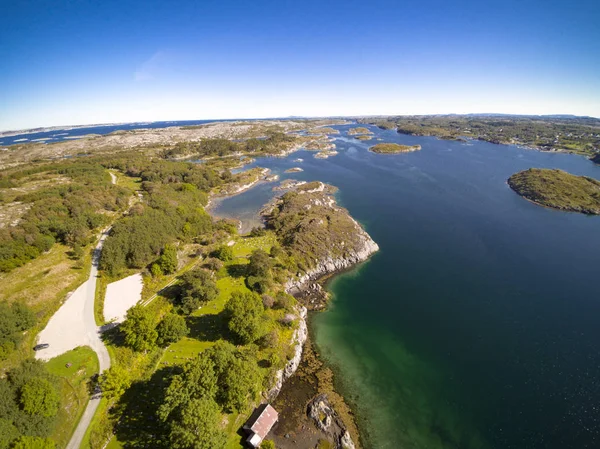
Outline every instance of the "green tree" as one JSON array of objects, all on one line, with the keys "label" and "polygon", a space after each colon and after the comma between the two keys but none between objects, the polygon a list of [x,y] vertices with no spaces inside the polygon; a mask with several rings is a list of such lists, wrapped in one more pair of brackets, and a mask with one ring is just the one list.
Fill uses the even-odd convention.
[{"label": "green tree", "polygon": [[173,422],[170,437],[171,448],[180,449],[215,449],[224,447],[226,440],[226,435],[221,429],[221,416],[219,407],[213,399],[210,398],[192,399],[181,413],[181,418]]},{"label": "green tree", "polygon": [[247,286],[258,293],[265,293],[270,288],[272,277],[271,271],[272,265],[272,261],[267,253],[261,249],[257,249],[252,252],[249,263],[246,268],[247,276]]},{"label": "green tree", "polygon": [[235,334],[240,341],[245,344],[253,342],[259,338],[264,332],[263,318],[264,316],[264,307],[261,299],[256,293],[235,291],[231,296],[224,309],[225,315],[228,320],[228,326],[231,332]]},{"label": "green tree", "polygon": [[14,444],[11,449],[55,449],[56,445],[51,439],[32,436],[21,436]]},{"label": "green tree", "polygon": [[163,421],[169,420],[173,413],[176,416],[180,414],[182,409],[186,408],[188,403],[194,399],[208,398],[214,400],[218,390],[217,379],[217,373],[215,369],[215,364],[210,355],[205,351],[194,360],[185,365],[184,370],[181,374],[174,376],[165,394],[164,400],[158,410],[158,417]]},{"label": "green tree", "polygon": [[0,418],[0,449],[8,449],[11,445],[14,440],[19,436],[19,432],[13,424],[11,420],[7,419]]},{"label": "green tree", "polygon": [[148,351],[154,347],[158,336],[153,319],[147,309],[140,305],[136,305],[128,310],[126,319],[120,327],[125,337],[125,344],[136,351]]},{"label": "green tree", "polygon": [[268,254],[264,250],[260,249],[255,249],[252,253],[249,259],[249,263],[247,266],[247,272],[248,276],[253,276],[258,277],[269,278],[271,275],[272,262]]},{"label": "green tree", "polygon": [[25,412],[31,415],[39,415],[47,417],[55,416],[58,411],[60,402],[56,389],[48,380],[42,378],[36,377],[29,380],[22,388],[20,392],[20,402],[22,407]]},{"label": "green tree", "polygon": [[118,365],[114,365],[100,377],[100,384],[103,395],[109,399],[122,396],[131,385],[131,378],[128,370]]},{"label": "green tree", "polygon": [[173,273],[177,270],[178,264],[177,250],[175,246],[170,244],[166,244],[164,248],[162,254],[159,259],[158,263],[161,269],[164,274],[169,274]]},{"label": "green tree", "polygon": [[151,275],[155,278],[161,276],[163,273],[161,268],[159,264],[157,263],[153,263],[150,268]]},{"label": "green tree", "polygon": [[224,372],[220,382],[223,387],[219,396],[223,403],[224,409],[235,412],[239,412],[245,408],[249,402],[254,401],[260,393],[262,385],[262,377],[260,374],[258,366],[255,361],[235,357],[229,364]]},{"label": "green tree", "polygon": [[157,342],[159,346],[165,347],[172,343],[176,342],[185,336],[189,333],[189,329],[186,324],[185,319],[179,315],[175,314],[167,314],[157,327],[158,338]]},{"label": "green tree", "polygon": [[227,262],[233,260],[234,256],[233,248],[224,244],[217,249],[213,252],[213,256],[219,259],[224,262]]},{"label": "green tree", "polygon": [[180,302],[181,308],[184,313],[188,314],[197,309],[200,305],[213,299],[218,295],[219,291],[210,271],[202,269],[195,269],[185,273],[181,276],[180,285]]}]

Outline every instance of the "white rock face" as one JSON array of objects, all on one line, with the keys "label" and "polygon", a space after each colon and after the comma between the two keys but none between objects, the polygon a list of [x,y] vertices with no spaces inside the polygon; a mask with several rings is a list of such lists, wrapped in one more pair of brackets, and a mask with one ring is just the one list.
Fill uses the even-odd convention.
[{"label": "white rock face", "polygon": [[379,250],[378,246],[364,230],[355,221],[359,235],[359,239],[361,243],[357,249],[353,249],[347,250],[345,256],[336,258],[330,257],[317,263],[316,267],[306,273],[295,280],[291,280],[286,283],[286,290],[289,293],[297,293],[310,282],[332,273],[344,270],[356,264],[366,260],[369,256]]},{"label": "white rock face", "polygon": [[307,309],[303,306],[299,305],[297,309],[298,313],[299,324],[293,335],[292,340],[294,347],[294,355],[284,368],[280,370],[276,373],[274,386],[268,391],[267,396],[271,401],[276,398],[281,390],[284,381],[290,378],[296,371],[300,363],[304,344],[306,342],[308,335],[308,330],[306,321],[307,313]]}]

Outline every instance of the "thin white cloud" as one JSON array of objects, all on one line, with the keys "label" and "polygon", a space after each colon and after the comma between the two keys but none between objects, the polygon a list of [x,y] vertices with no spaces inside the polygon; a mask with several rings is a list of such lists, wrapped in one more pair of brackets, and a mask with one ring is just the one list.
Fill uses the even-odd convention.
[{"label": "thin white cloud", "polygon": [[134,74],[134,78],[136,82],[151,80],[155,79],[158,75],[161,66],[165,59],[165,53],[162,51],[157,51],[147,60],[142,63],[136,70]]}]

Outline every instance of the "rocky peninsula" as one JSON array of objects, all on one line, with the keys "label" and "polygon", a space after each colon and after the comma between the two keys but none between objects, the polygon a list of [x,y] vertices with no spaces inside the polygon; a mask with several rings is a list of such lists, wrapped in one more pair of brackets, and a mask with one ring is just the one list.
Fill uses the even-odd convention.
[{"label": "rocky peninsula", "polygon": [[[369,258],[379,247],[347,210],[338,206],[333,196],[336,187],[316,181],[295,186],[272,203],[262,212],[267,228],[273,230],[279,243],[294,262],[295,268],[290,266],[290,272],[296,272],[285,284],[286,292],[292,294],[309,310],[322,309],[322,302],[327,296],[318,282],[322,279],[349,268]],[[294,356],[283,371],[278,376],[277,393],[282,392],[276,403],[280,411],[280,424],[274,438],[279,447],[291,447],[288,437],[293,434],[294,441],[312,442],[316,445],[325,440],[333,447],[356,447],[358,432],[349,407],[333,387],[333,373],[318,359],[303,325],[293,337],[297,344]]]},{"label": "rocky peninsula", "polygon": [[560,210],[596,215],[600,214],[600,182],[592,178],[581,176],[576,176],[560,170],[542,169],[533,168],[513,174],[506,183],[519,195],[537,204]]}]

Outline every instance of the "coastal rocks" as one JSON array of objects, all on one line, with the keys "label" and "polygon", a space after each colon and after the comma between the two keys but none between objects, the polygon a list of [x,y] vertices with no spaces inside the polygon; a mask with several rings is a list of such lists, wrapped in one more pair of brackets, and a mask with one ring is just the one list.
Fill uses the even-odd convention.
[{"label": "coastal rocks", "polygon": [[303,172],[304,170],[302,168],[298,167],[295,167],[285,170],[285,173],[290,173]]},{"label": "coastal rocks", "polygon": [[306,184],[306,181],[299,181],[290,179],[286,179],[288,180],[285,180],[277,186],[276,186],[272,189],[275,191],[284,191],[288,190],[293,189],[302,185]]},{"label": "coastal rocks", "polygon": [[359,233],[358,236],[360,243],[356,248],[349,249],[344,256],[335,258],[331,257],[317,262],[316,266],[304,274],[299,276],[297,279],[288,281],[285,286],[288,293],[293,294],[297,294],[309,283],[318,279],[336,272],[345,270],[355,265],[368,259],[370,255],[378,251],[379,247],[363,229],[355,222]]},{"label": "coastal rocks", "polygon": [[292,340],[294,347],[294,355],[287,363],[285,367],[276,373],[274,385],[267,394],[268,401],[273,401],[280,392],[284,382],[292,376],[297,370],[301,360],[303,347],[308,337],[308,329],[306,321],[307,313],[307,309],[303,306],[299,305],[297,308],[298,316],[298,327],[293,333]]},{"label": "coastal rocks", "polygon": [[273,175],[269,175],[264,178],[264,181],[267,182],[274,182],[279,180],[279,175],[275,174]]},{"label": "coastal rocks", "polygon": [[253,169],[247,173],[240,173],[243,177],[240,181],[232,183],[221,189],[219,193],[221,195],[225,195],[229,196],[238,194],[250,189],[251,188],[261,181],[266,180],[270,171],[269,169],[265,168],[256,168],[258,169]]},{"label": "coastal rocks", "polygon": [[337,151],[332,150],[328,150],[326,151],[322,151],[314,155],[314,158],[321,159],[326,159],[332,156],[339,154]]},{"label": "coastal rocks", "polygon": [[341,420],[329,402],[326,394],[320,394],[313,399],[307,406],[307,414],[314,422],[318,429],[326,433],[333,442],[336,449],[355,449],[355,445],[349,433]]},{"label": "coastal rocks", "polygon": [[295,163],[299,163],[303,162],[303,159],[301,158],[296,158],[298,159],[294,159],[293,162]]}]

